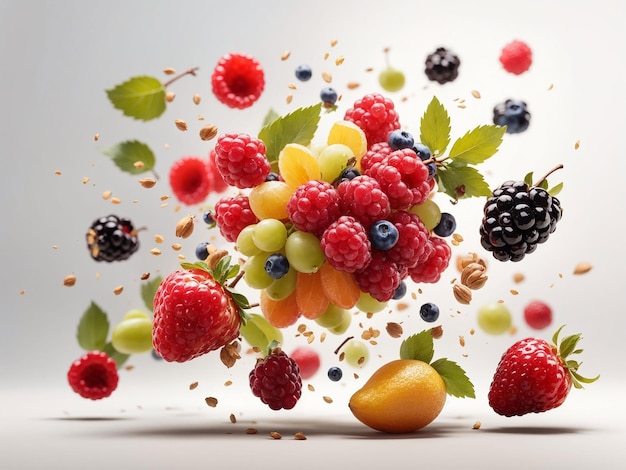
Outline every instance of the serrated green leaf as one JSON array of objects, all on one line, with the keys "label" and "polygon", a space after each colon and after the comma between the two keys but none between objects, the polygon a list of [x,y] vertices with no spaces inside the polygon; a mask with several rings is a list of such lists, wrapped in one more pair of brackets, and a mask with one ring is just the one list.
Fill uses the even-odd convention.
[{"label": "serrated green leaf", "polygon": [[266,156],[270,163],[277,161],[280,151],[289,143],[296,143],[306,146],[310,144],[314,136],[318,126],[320,118],[321,102],[315,105],[307,107],[299,108],[291,113],[276,119],[271,123],[262,128],[259,133],[258,138],[263,141],[266,147]]},{"label": "serrated green leaf", "polygon": [[118,369],[127,361],[130,356],[129,354],[122,353],[116,350],[113,346],[111,342],[108,342],[104,347],[103,351],[107,353],[108,356],[114,360]]},{"label": "serrated green leaf", "polygon": [[[138,174],[152,170],[155,164],[155,156],[151,149],[144,143],[135,140],[122,142],[114,146],[101,149],[102,153],[112,158],[113,161],[121,170],[131,174]],[[141,162],[143,165],[136,165],[137,162]]]},{"label": "serrated green leaf", "polygon": [[120,110],[127,116],[146,121],[159,117],[166,110],[166,91],[164,86],[158,79],[148,76],[134,77],[106,91],[108,97],[115,108]]},{"label": "serrated green leaf", "polygon": [[400,359],[408,359],[419,360],[426,363],[430,363],[434,354],[434,348],[432,335],[430,330],[424,330],[407,338],[401,343],[400,350]]},{"label": "serrated green leaf", "polygon": [[151,311],[152,311],[154,307],[153,303],[156,292],[163,279],[162,276],[157,276],[152,279],[142,284],[141,289],[141,296],[145,306]]},{"label": "serrated green leaf", "polygon": [[456,161],[471,164],[478,164],[483,162],[495,154],[502,142],[506,128],[492,124],[478,126],[455,141],[449,153],[449,158]]},{"label": "serrated green leaf", "polygon": [[420,142],[424,145],[428,147],[433,155],[442,155],[445,151],[450,141],[450,135],[451,129],[450,122],[450,118],[446,109],[439,101],[437,97],[433,97],[420,121]]},{"label": "serrated green leaf", "polygon": [[83,314],[79,322],[77,330],[77,339],[80,346],[87,351],[97,350],[101,350],[105,347],[110,325],[107,315],[93,300],[90,305]]},{"label": "serrated green leaf", "polygon": [[548,193],[552,196],[556,196],[560,193],[563,188],[563,182],[560,182],[560,183],[549,189],[548,188]]},{"label": "serrated green leaf", "polygon": [[576,334],[574,335],[570,335],[563,339],[559,346],[559,354],[564,361],[575,349],[578,343],[581,338],[581,334]]},{"label": "serrated green leaf", "polygon": [[264,118],[262,126],[263,127],[267,126],[274,122],[274,121],[280,117],[280,116],[274,109],[270,109]]},{"label": "serrated green leaf", "polygon": [[455,161],[438,169],[436,175],[439,190],[450,196],[455,200],[467,197],[472,197],[491,196],[492,193],[482,174],[477,169]]},{"label": "serrated green leaf", "polygon": [[446,386],[446,390],[449,395],[461,398],[475,398],[475,392],[473,384],[467,376],[465,371],[456,363],[447,359],[443,358],[435,361],[430,365],[440,374]]}]

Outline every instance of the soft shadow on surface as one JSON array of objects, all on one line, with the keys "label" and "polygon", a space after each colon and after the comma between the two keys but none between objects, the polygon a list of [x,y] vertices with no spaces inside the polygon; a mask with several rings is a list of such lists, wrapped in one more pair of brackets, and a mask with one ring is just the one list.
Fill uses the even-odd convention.
[{"label": "soft shadow on surface", "polygon": [[562,435],[583,433],[590,430],[583,428],[576,428],[565,426],[512,426],[510,427],[502,427],[483,429],[482,432],[485,432],[497,434],[513,434],[536,435]]},{"label": "soft shadow on surface", "polygon": [[125,421],[130,420],[133,418],[119,417],[115,417],[93,416],[66,416],[62,417],[40,418],[48,421],[65,421],[92,422],[96,422],[100,421],[103,422],[112,421],[110,422],[119,421]]}]

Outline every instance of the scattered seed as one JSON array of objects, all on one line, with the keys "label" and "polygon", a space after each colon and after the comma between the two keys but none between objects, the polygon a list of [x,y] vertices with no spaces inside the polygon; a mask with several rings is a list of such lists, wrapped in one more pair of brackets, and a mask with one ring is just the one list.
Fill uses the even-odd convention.
[{"label": "scattered seed", "polygon": [[62,174],[60,170],[55,170],[54,173],[56,175],[60,175]]},{"label": "scattered seed", "polygon": [[550,84],[549,85],[547,89],[549,90],[552,90],[554,86],[552,83]]},{"label": "scattered seed", "polygon": [[140,161],[137,161],[133,163],[133,166],[138,169],[143,169],[145,166],[144,162]]},{"label": "scattered seed", "polygon": [[586,262],[581,262],[576,265],[574,269],[573,274],[577,275],[584,274],[588,272],[592,269],[592,265],[590,263]]},{"label": "scattered seed", "polygon": [[513,295],[518,295],[519,293],[520,292],[515,289],[510,289],[510,293]]},{"label": "scattered seed", "polygon": [[135,368],[134,367],[133,365],[127,365],[126,367],[125,365],[125,370],[130,371],[131,371]]},{"label": "scattered seed", "polygon": [[161,251],[157,248],[154,248],[150,250],[150,253],[155,256],[157,256],[161,255]]},{"label": "scattered seed", "polygon": [[82,181],[84,183],[82,184],[86,184],[90,181],[89,177],[84,177]]},{"label": "scattered seed", "polygon": [[456,106],[459,108],[464,109],[466,108],[466,105],[464,104],[460,104]]},{"label": "scattered seed", "polygon": [[431,335],[434,339],[438,339],[442,337],[443,333],[443,329],[442,326],[435,326],[437,327],[433,327],[430,329]]},{"label": "scattered seed", "polygon": [[312,384],[308,384],[308,386],[307,387],[309,391],[314,392],[315,390],[314,386]]},{"label": "scattered seed", "polygon": [[286,103],[289,104],[291,103],[293,99],[293,95],[292,94],[288,94],[286,98]]},{"label": "scattered seed", "polygon": [[19,293],[21,294],[19,295],[24,295],[25,294],[25,290],[21,290]]},{"label": "scattered seed", "polygon": [[333,403],[333,402],[332,398],[328,396],[324,396],[323,399],[326,403]]},{"label": "scattered seed", "polygon": [[575,143],[574,147],[576,150],[579,149],[580,145],[580,141],[578,139]]},{"label": "scattered seed", "polygon": [[227,387],[232,385],[234,383],[230,380],[228,380],[224,383],[224,387],[225,386]]},{"label": "scattered seed", "polygon": [[215,408],[217,406],[218,402],[218,400],[214,397],[206,397],[205,400],[206,404],[211,407]]},{"label": "scattered seed", "polygon": [[183,238],[187,238],[193,233],[194,227],[194,220],[195,216],[191,215],[187,215],[180,220],[177,225],[175,231],[175,236]]},{"label": "scattered seed", "polygon": [[394,322],[388,322],[386,326],[386,330],[389,335],[393,338],[397,338],[401,336],[403,334],[403,330],[402,326],[398,323]]},{"label": "scattered seed", "polygon": [[337,39],[334,39],[330,41],[330,45],[331,47],[335,47],[337,45],[338,41]]},{"label": "scattered seed", "polygon": [[270,434],[271,439],[280,440],[282,437],[280,433],[276,431],[271,431]]},{"label": "scattered seed", "polygon": [[481,426],[481,422],[479,421],[477,421],[473,424],[472,429],[479,430]]},{"label": "scattered seed", "polygon": [[290,56],[291,52],[289,51],[285,51],[281,56],[281,60],[287,60]]},{"label": "scattered seed", "polygon": [[189,390],[193,390],[197,388],[199,383],[197,381],[192,383],[189,386]]},{"label": "scattered seed", "polygon": [[297,330],[300,334],[304,333],[306,331],[307,327],[305,324],[300,324],[299,326],[298,324]]},{"label": "scattered seed", "polygon": [[297,440],[306,440],[307,438],[304,433],[300,432],[296,432],[294,435],[294,439]]},{"label": "scattered seed", "polygon": [[142,187],[149,189],[155,186],[157,181],[152,178],[146,177],[148,178],[145,178],[139,179],[139,182]]},{"label": "scattered seed", "polygon": [[171,75],[176,73],[176,70],[174,68],[168,67],[164,69],[163,72],[164,73],[167,75]]},{"label": "scattered seed", "polygon": [[121,199],[116,197],[114,197],[110,199],[110,202],[113,204],[121,204]]},{"label": "scattered seed", "polygon": [[323,343],[325,341],[326,337],[326,333],[324,332],[322,332],[320,336],[320,343]]},{"label": "scattered seed", "polygon": [[201,96],[198,94],[194,94],[192,98],[194,104],[199,105],[201,101]]},{"label": "scattered seed", "polygon": [[345,59],[342,55],[335,60],[335,65],[338,66],[342,64],[344,61]]},{"label": "scattered seed", "polygon": [[297,88],[295,84],[293,83],[289,83],[288,86],[289,89],[296,90]]},{"label": "scattered seed", "polygon": [[208,141],[216,137],[218,132],[218,130],[217,126],[210,124],[205,126],[204,126],[200,129],[199,133],[200,137],[203,141]]},{"label": "scattered seed", "polygon": [[182,245],[178,244],[172,244],[171,247],[174,251],[180,251],[182,249]]},{"label": "scattered seed", "polygon": [[124,288],[124,287],[120,285],[120,286],[115,287],[113,291],[115,295],[119,295],[123,292]]},{"label": "scattered seed", "polygon": [[236,416],[235,415],[231,413],[229,416],[229,418],[230,422],[234,424],[235,423],[237,422]]},{"label": "scattered seed", "polygon": [[481,98],[481,95],[479,91],[477,90],[472,90],[471,93],[474,98],[479,99]]},{"label": "scattered seed", "polygon": [[464,347],[465,345],[465,340],[464,336],[460,335],[459,338],[459,342],[460,346]]},{"label": "scattered seed", "polygon": [[352,82],[348,82],[346,86],[347,86],[348,89],[352,90],[358,88],[360,85],[360,83],[355,81],[350,81]]},{"label": "scattered seed", "polygon": [[324,71],[322,73],[322,77],[325,82],[330,83],[332,82],[332,76],[330,72]]},{"label": "scattered seed", "polygon": [[409,308],[409,304],[408,304],[405,302],[398,302],[396,306],[397,311],[401,311],[405,310]]},{"label": "scattered seed", "polygon": [[71,287],[75,285],[76,281],[76,276],[74,275],[66,275],[63,281],[63,285],[67,287]]},{"label": "scattered seed", "polygon": [[182,131],[187,131],[188,129],[187,123],[183,120],[177,119],[176,121],[175,119],[175,124],[178,129]]},{"label": "scattered seed", "polygon": [[515,273],[513,276],[513,282],[517,284],[523,282],[525,279],[525,275],[521,273]]},{"label": "scattered seed", "polygon": [[176,94],[175,93],[170,91],[171,92],[167,92],[165,96],[165,101],[170,102],[170,103],[173,102],[176,96]]},{"label": "scattered seed", "polygon": [[257,434],[258,432],[259,431],[255,428],[247,428],[246,430],[246,434]]},{"label": "scattered seed", "polygon": [[325,61],[326,60],[327,60],[330,54],[327,52],[326,52],[323,57]]},{"label": "scattered seed", "polygon": [[94,141],[98,141],[100,136],[99,133],[96,133],[94,136]]},{"label": "scattered seed", "polygon": [[150,275],[150,273],[148,272],[144,273],[140,276],[141,281],[142,280],[146,280],[149,279]]}]

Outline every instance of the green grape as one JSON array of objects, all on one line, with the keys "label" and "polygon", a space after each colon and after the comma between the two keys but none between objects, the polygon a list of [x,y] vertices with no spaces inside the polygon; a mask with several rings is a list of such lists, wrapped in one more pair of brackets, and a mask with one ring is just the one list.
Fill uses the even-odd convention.
[{"label": "green grape", "polygon": [[257,289],[264,289],[271,285],[275,280],[266,273],[265,268],[265,264],[268,254],[269,253],[264,252],[259,253],[259,254],[249,257],[245,263],[243,268],[244,270],[244,281],[251,287]]},{"label": "green grape", "polygon": [[237,238],[236,242],[237,248],[240,253],[245,256],[253,256],[259,254],[262,250],[255,244],[254,237],[254,233],[256,224],[252,224],[242,229]]},{"label": "green grape", "polygon": [[335,305],[331,303],[327,308],[322,315],[315,319],[315,322],[320,326],[324,328],[330,328],[340,326],[344,320],[344,315],[346,310]]},{"label": "green grape", "polygon": [[373,298],[369,293],[365,292],[361,292],[360,297],[355,307],[362,312],[367,313],[376,313],[382,311],[387,306],[388,302],[381,302]]},{"label": "green grape", "polygon": [[319,239],[311,233],[296,230],[288,236],[285,246],[285,254],[291,267],[300,272],[305,273],[312,273],[317,271],[321,266],[325,260],[325,256],[321,247]]},{"label": "green grape", "polygon": [[391,92],[395,92],[400,90],[404,87],[405,83],[405,77],[404,73],[399,70],[395,69],[391,67],[387,67],[387,68],[380,72],[378,79],[381,86],[385,90]]},{"label": "green grape", "polygon": [[331,333],[338,335],[345,333],[351,324],[352,316],[351,312],[348,310],[343,310],[342,318],[340,323],[327,329]]},{"label": "green grape", "polygon": [[343,170],[349,166],[349,161],[354,158],[354,153],[351,148],[346,145],[337,143],[329,145],[319,154],[318,158],[321,174],[321,179],[327,182],[332,183],[338,178]]},{"label": "green grape", "polygon": [[124,320],[136,318],[150,319],[151,318],[150,314],[149,314],[143,310],[139,309],[132,309],[128,311],[127,311],[124,316]]},{"label": "green grape", "polygon": [[281,278],[276,280],[269,286],[265,288],[265,290],[269,297],[274,300],[281,300],[288,297],[294,291],[296,287],[297,277],[297,272],[294,268],[290,268],[286,275]]},{"label": "green grape", "polygon": [[252,236],[255,246],[261,250],[267,252],[275,252],[282,249],[287,239],[287,230],[283,222],[279,220],[270,218],[259,221],[255,226]]},{"label": "green grape", "polygon": [[363,367],[367,362],[369,358],[369,350],[367,345],[362,341],[354,339],[350,339],[342,348],[342,352],[344,353],[344,358],[347,363],[353,367]]},{"label": "green grape", "polygon": [[512,323],[512,316],[510,311],[503,303],[497,302],[491,302],[480,307],[477,313],[477,321],[480,328],[488,334],[497,335],[502,334],[510,330]]},{"label": "green grape", "polygon": [[137,317],[126,319],[116,325],[112,332],[111,342],[114,348],[119,352],[125,354],[131,354],[149,352],[152,348],[152,321],[147,318],[142,318]]},{"label": "green grape", "polygon": [[441,219],[441,211],[438,205],[431,199],[426,199],[423,204],[412,206],[409,210],[409,212],[418,215],[428,230],[433,230],[439,223]]},{"label": "green grape", "polygon": [[266,352],[268,347],[272,342],[283,343],[283,336],[281,331],[272,325],[261,314],[252,313],[240,328],[240,333],[245,340],[253,347],[257,347]]}]

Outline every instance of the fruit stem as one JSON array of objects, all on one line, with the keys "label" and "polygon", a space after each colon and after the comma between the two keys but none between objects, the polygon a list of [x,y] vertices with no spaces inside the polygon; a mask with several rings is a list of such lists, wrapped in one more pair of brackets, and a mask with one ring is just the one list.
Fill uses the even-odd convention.
[{"label": "fruit stem", "polygon": [[553,168],[543,176],[536,182],[533,185],[533,187],[537,187],[541,185],[551,174],[563,168],[564,166],[563,164],[559,164]]},{"label": "fruit stem", "polygon": [[338,354],[338,353],[345,344],[349,341],[355,337],[353,336],[349,336],[335,349],[334,354]]},{"label": "fruit stem", "polygon": [[237,275],[229,285],[228,287],[232,289],[233,288],[234,288],[244,275],[245,274],[244,271],[240,271]]},{"label": "fruit stem", "polygon": [[172,78],[168,81],[163,84],[164,88],[166,88],[177,80],[187,75],[191,75],[196,76],[196,71],[200,68],[198,67],[195,67],[188,69],[180,74],[177,75]]}]

